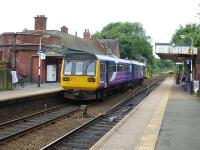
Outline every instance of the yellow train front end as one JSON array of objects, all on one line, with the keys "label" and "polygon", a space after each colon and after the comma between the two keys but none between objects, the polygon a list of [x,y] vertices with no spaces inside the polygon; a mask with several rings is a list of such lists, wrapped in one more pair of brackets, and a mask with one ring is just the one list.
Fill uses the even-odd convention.
[{"label": "yellow train front end", "polygon": [[79,56],[74,57],[76,58],[71,57],[73,56],[66,58],[64,58],[62,63],[61,78],[61,87],[65,90],[64,94],[65,98],[69,99],[78,100],[87,100],[96,99],[96,92],[99,88],[100,84],[100,64],[99,60],[92,59],[92,60],[86,57],[83,58]]},{"label": "yellow train front end", "polygon": [[98,81],[98,77],[96,76],[67,76],[63,75],[62,77],[61,86],[62,88],[67,89],[82,90],[94,90],[98,89],[99,86]]}]

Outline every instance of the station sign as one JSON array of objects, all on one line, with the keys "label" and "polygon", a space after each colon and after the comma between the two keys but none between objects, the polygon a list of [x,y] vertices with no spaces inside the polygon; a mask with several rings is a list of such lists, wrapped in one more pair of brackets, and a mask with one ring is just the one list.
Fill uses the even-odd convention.
[{"label": "station sign", "polygon": [[190,61],[190,59],[186,59],[186,64],[190,64],[191,59]]},{"label": "station sign", "polygon": [[43,59],[41,60],[46,59],[46,54],[42,52],[37,52],[38,56],[39,54],[40,59]]},{"label": "station sign", "polygon": [[186,58],[182,57],[177,57],[178,62],[179,61],[182,61]]},{"label": "station sign", "polygon": [[192,55],[192,49],[190,47],[188,50],[188,54],[191,55]]},{"label": "station sign", "polygon": [[43,60],[46,59],[46,54],[42,53],[39,54],[41,59]]},{"label": "station sign", "polygon": [[186,44],[178,44],[174,45],[173,43],[155,43],[155,53],[158,54],[181,54],[192,55],[196,55],[197,53],[197,48],[195,47],[194,46],[191,50],[191,45],[189,44],[190,45]]}]

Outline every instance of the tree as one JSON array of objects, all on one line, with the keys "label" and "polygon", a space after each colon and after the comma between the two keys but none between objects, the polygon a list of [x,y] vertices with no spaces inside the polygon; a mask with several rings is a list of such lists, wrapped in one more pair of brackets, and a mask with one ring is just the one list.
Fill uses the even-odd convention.
[{"label": "tree", "polygon": [[200,46],[200,25],[196,24],[188,24],[185,26],[180,26],[179,29],[176,30],[172,37],[171,41],[172,43],[181,44],[191,44],[191,40],[189,38],[181,39],[181,35],[183,35],[187,36],[192,37],[194,41],[193,41],[194,46]]},{"label": "tree", "polygon": [[111,23],[104,27],[102,31],[100,32],[95,33],[96,38],[113,39],[119,38],[120,47],[121,53],[120,51],[121,58],[126,58],[133,59],[137,58],[138,55],[141,55],[148,59],[152,59],[153,58],[152,51],[152,47],[149,41],[150,41],[150,37],[146,35],[145,31],[140,23],[132,23],[128,22],[122,23],[123,22],[119,22],[115,23]]},{"label": "tree", "polygon": [[147,67],[148,73],[151,75],[156,69],[157,73],[159,71],[163,71],[164,68],[169,68],[168,65],[171,66],[170,62],[163,62],[160,60],[155,59],[153,56],[152,50],[153,48],[150,42],[151,41],[151,37],[146,35],[146,33],[142,26],[142,24],[138,23],[132,23],[128,22],[122,23],[123,22],[119,22],[115,23],[111,23],[104,27],[101,32],[99,32],[95,33],[95,36],[100,39],[116,39],[118,38],[120,46],[120,54],[121,58],[123,58],[136,59],[138,55],[145,57],[148,61]]}]

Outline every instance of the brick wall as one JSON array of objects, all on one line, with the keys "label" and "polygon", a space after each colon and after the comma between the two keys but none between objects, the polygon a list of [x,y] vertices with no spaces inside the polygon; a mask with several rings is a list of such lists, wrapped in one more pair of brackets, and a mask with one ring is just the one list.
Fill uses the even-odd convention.
[{"label": "brick wall", "polygon": [[119,57],[120,57],[120,50],[119,45],[119,41],[116,42],[118,43],[116,47],[115,52],[114,54]]},{"label": "brick wall", "polygon": [[3,51],[2,56],[2,60],[8,62],[9,62],[11,56],[10,55],[10,51],[11,47],[4,47],[0,49]]},{"label": "brick wall", "polygon": [[14,40],[15,42],[14,38],[15,40],[14,35],[14,33],[4,33],[6,34],[1,34],[0,37],[0,42],[1,48],[0,46],[1,55],[0,60],[4,61],[9,62],[11,58],[10,54],[10,50],[13,46],[14,48]]},{"label": "brick wall", "polygon": [[39,15],[33,18],[35,18],[35,30],[46,30],[46,26],[47,18],[43,15]]},{"label": "brick wall", "polygon": [[[39,63],[38,56],[33,56],[32,59],[32,71],[31,69],[32,77],[32,82],[37,83],[38,81],[38,68],[39,70],[38,65]],[[40,82],[43,83],[46,81],[46,65],[45,60],[41,60],[40,67]]]},{"label": "brick wall", "polygon": [[29,75],[30,74],[31,64],[31,56],[35,54],[35,52],[33,51],[17,51],[16,54],[16,69],[17,73],[21,75],[25,74]]},{"label": "brick wall", "polygon": [[[44,60],[41,60],[40,74],[41,82],[42,83],[46,82],[47,78],[47,70],[46,66],[49,65],[53,65],[54,63],[57,67],[56,80],[58,83],[60,80],[60,72],[61,68],[62,58],[56,58],[48,57]],[[36,56],[32,58],[32,81],[34,82],[38,82],[38,61],[39,61],[37,56]]]},{"label": "brick wall", "polygon": [[38,43],[39,45],[39,35],[33,35],[29,34],[31,35],[25,34],[17,34],[16,39],[16,44],[19,44],[30,43],[34,44]]},{"label": "brick wall", "polygon": [[[16,41],[13,33],[9,33],[11,34],[4,34],[0,35],[0,45],[5,46],[9,46],[13,47],[14,45],[15,44],[19,46],[20,45],[21,47],[21,45],[26,43],[27,45],[29,42],[29,45],[32,44],[40,46],[39,45],[39,40],[42,35],[38,34],[24,34],[22,33],[16,34]],[[42,40],[42,44],[48,45],[47,44],[51,45],[52,44],[57,45],[61,44],[61,39],[56,37],[50,36],[52,37],[47,38],[43,38]]]},{"label": "brick wall", "polygon": [[90,40],[90,34],[89,30],[86,30],[85,28],[85,32],[83,34],[83,39],[86,40]]},{"label": "brick wall", "polygon": [[2,61],[3,51],[0,51],[0,63]]},{"label": "brick wall", "polygon": [[7,33],[0,35],[0,45],[13,45],[14,43],[14,35],[16,34],[12,33]]},{"label": "brick wall", "polygon": [[[32,71],[31,69],[32,77],[32,82],[33,82],[37,83],[38,81],[38,75],[39,65],[38,65],[39,63],[38,56],[34,56],[32,59]],[[40,82],[43,83],[46,81],[46,74],[45,69],[46,71],[45,62],[44,60],[41,60],[40,65]]]},{"label": "brick wall", "polygon": [[[26,44],[38,45],[37,48],[39,47],[39,43],[40,37],[43,35],[39,35],[23,34],[18,34],[16,37],[16,43],[17,45]],[[41,44],[44,45],[59,45],[61,42],[60,38],[52,37],[48,37],[50,38],[42,38],[42,40]]]},{"label": "brick wall", "polygon": [[33,57],[32,60],[32,71],[31,69],[32,75],[32,82],[37,82],[38,74],[38,57]]}]

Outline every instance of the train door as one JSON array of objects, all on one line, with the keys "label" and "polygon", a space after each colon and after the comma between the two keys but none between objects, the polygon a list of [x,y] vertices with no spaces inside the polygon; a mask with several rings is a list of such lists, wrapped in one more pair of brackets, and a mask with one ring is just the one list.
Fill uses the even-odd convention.
[{"label": "train door", "polygon": [[108,71],[107,67],[107,63],[105,62],[101,62],[100,71],[100,75],[101,83],[103,83],[105,88],[106,86],[107,88],[108,82],[108,73],[107,69]]},{"label": "train door", "polygon": [[105,69],[105,76],[106,88],[108,86],[109,78],[109,66],[108,62],[106,62]]},{"label": "train door", "polygon": [[132,69],[132,79],[134,82],[135,74],[135,67],[134,66],[136,65],[133,64],[131,65]]}]

